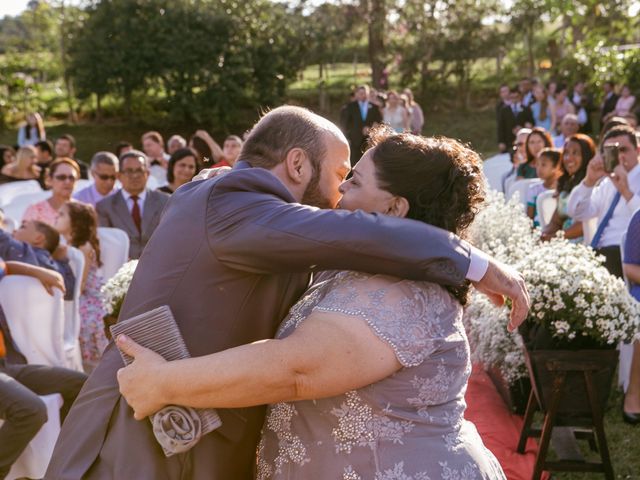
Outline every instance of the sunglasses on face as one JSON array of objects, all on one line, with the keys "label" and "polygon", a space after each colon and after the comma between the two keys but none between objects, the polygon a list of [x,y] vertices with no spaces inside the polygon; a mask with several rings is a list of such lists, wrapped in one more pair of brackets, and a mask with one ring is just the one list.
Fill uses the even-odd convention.
[{"label": "sunglasses on face", "polygon": [[59,174],[53,176],[54,179],[61,182],[67,181],[74,182],[76,181],[76,177],[73,175],[69,175]]},{"label": "sunglasses on face", "polygon": [[116,175],[99,174],[95,172],[92,172],[92,175],[103,181],[115,181],[116,179]]},{"label": "sunglasses on face", "polygon": [[148,172],[147,171],[142,169],[125,169],[121,171],[125,176],[131,177],[140,175],[144,175]]}]

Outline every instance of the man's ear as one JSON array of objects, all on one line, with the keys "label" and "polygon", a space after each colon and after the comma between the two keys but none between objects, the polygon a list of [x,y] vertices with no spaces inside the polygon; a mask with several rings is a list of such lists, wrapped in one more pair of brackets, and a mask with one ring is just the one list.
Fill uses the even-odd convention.
[{"label": "man's ear", "polygon": [[305,151],[300,148],[292,148],[287,154],[284,161],[285,170],[287,175],[293,183],[300,184],[305,184],[311,176],[311,163]]},{"label": "man's ear", "polygon": [[392,199],[386,214],[402,218],[406,217],[409,211],[410,207],[408,200],[405,198],[400,196],[396,196]]}]

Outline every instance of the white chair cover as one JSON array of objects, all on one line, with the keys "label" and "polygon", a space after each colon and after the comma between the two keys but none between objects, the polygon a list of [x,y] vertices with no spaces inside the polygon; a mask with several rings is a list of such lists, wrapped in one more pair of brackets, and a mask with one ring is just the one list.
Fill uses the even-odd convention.
[{"label": "white chair cover", "polygon": [[514,195],[518,194],[520,202],[521,202],[526,210],[526,199],[528,190],[530,186],[537,184],[543,181],[535,177],[535,179],[525,179],[516,181],[508,187],[505,196],[507,200],[510,200]]},{"label": "white chair cover", "polygon": [[64,335],[65,321],[62,292],[56,289],[53,295],[49,295],[39,281],[35,278],[17,275],[11,275],[3,278],[0,282],[0,304],[3,310],[15,344],[30,364],[39,364],[52,366],[67,367],[67,362],[64,349]]},{"label": "white chair cover", "polygon": [[543,230],[549,223],[554,213],[557,208],[558,203],[557,198],[554,197],[555,191],[547,191],[542,193],[538,196],[536,201],[538,217],[539,218],[540,228]]},{"label": "white chair cover", "polygon": [[503,192],[502,183],[502,179],[513,167],[508,153],[496,155],[484,161],[482,167],[488,185],[491,188],[498,191]]},{"label": "white chair cover", "polygon": [[51,191],[41,191],[18,195],[13,198],[10,203],[2,207],[7,218],[11,218],[18,225],[20,225],[25,212],[28,207],[33,204],[39,202],[48,198],[52,195]]},{"label": "white chair cover", "polygon": [[82,252],[76,248],[69,246],[67,252],[70,265],[76,279],[75,289],[73,293],[73,300],[64,301],[64,314],[65,318],[64,331],[64,349],[66,354],[67,364],[68,368],[83,371],[82,358],[79,341],[81,321],[79,307],[81,291],[81,286],[85,260]]},{"label": "white chair cover", "polygon": [[4,207],[13,201],[13,199],[19,196],[31,193],[43,192],[39,184],[36,180],[27,180],[25,181],[18,181],[0,185],[0,207]]},{"label": "white chair cover", "polygon": [[582,222],[583,228],[583,245],[590,245],[594,235],[597,229],[597,216],[588,220]]},{"label": "white chair cover", "polygon": [[127,262],[129,249],[130,240],[126,232],[116,228],[98,227],[98,235],[100,244],[101,258],[102,263],[101,270],[102,277],[105,282],[115,275],[122,265]]},{"label": "white chair cover", "polygon": [[39,397],[46,404],[48,419],[20,456],[13,465],[6,479],[13,480],[20,478],[43,478],[51,458],[60,430],[60,409],[63,404],[63,399],[61,395],[58,393]]}]

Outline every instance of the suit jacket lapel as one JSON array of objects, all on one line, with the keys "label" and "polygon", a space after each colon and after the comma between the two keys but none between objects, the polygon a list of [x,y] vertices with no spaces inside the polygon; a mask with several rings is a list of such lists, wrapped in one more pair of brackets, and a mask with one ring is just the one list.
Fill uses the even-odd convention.
[{"label": "suit jacket lapel", "polygon": [[131,236],[139,236],[139,233],[134,223],[123,196],[121,192],[117,192],[119,193],[113,195],[113,206],[114,212],[122,221],[126,226],[127,233]]}]

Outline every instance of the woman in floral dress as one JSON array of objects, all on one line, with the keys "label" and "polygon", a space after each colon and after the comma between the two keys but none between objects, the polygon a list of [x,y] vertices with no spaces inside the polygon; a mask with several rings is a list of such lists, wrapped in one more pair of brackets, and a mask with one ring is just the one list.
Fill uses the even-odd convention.
[{"label": "woman in floral dress", "polygon": [[80,202],[70,201],[62,205],[55,225],[58,230],[65,238],[68,244],[79,249],[84,254],[85,264],[82,279],[77,279],[82,281],[79,309],[81,319],[80,336],[80,345],[85,370],[90,371],[96,366],[108,342],[104,330],[103,318],[105,314],[100,291],[103,282],[98,270],[101,264],[100,257],[100,247],[97,235],[97,221],[95,212],[92,206]]},{"label": "woman in floral dress", "polygon": [[[117,346],[137,355],[134,363],[118,373],[121,391],[140,419],[167,404],[227,408],[270,403],[258,449],[256,475],[258,479],[370,480],[505,479],[500,465],[483,444],[473,424],[464,419],[464,395],[471,370],[469,347],[461,317],[469,286],[451,287],[366,273],[342,272],[317,280],[284,320],[275,338],[194,359],[169,362],[121,337]],[[343,182],[341,208],[399,216],[427,222],[463,236],[474,217],[484,195],[479,155],[454,140],[427,138],[379,130],[372,134],[376,145],[362,156],[351,179]]]}]

